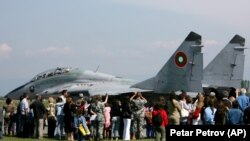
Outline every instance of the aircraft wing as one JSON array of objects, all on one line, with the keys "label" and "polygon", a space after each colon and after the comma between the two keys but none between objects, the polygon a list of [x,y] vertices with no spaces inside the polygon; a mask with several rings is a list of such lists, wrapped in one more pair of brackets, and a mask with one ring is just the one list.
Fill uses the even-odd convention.
[{"label": "aircraft wing", "polygon": [[91,96],[96,95],[105,95],[107,93],[109,95],[117,95],[125,93],[138,92],[138,91],[143,92],[143,91],[147,91],[149,90],[144,90],[136,88],[130,88],[130,85],[120,85],[116,83],[101,83],[103,84],[99,84],[94,86],[88,91]]},{"label": "aircraft wing", "polygon": [[125,93],[136,92],[141,91],[139,92],[152,91],[150,90],[144,90],[136,88],[130,88],[131,85],[127,84],[120,84],[116,82],[90,82],[86,83],[69,83],[64,85],[60,85],[55,87],[44,90],[41,94],[44,95],[48,95],[59,94],[62,90],[67,89],[70,94],[73,93],[87,93],[91,96],[98,95],[107,95],[105,94],[112,95],[117,95]]}]

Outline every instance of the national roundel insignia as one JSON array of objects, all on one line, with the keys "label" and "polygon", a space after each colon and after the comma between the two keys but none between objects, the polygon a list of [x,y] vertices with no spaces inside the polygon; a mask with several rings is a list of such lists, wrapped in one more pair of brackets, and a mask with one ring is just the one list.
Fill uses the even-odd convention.
[{"label": "national roundel insignia", "polygon": [[182,68],[186,66],[188,58],[187,57],[185,53],[183,52],[178,52],[175,54],[174,61],[177,66],[178,67]]}]

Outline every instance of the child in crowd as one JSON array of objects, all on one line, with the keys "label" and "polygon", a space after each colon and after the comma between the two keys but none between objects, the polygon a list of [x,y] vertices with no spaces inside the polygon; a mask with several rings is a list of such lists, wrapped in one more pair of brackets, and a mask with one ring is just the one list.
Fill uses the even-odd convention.
[{"label": "child in crowd", "polygon": [[[74,121],[75,127],[77,130],[77,141],[84,141],[84,137],[87,135],[90,135],[90,132],[87,126],[86,120],[84,116],[83,115],[83,109],[79,108],[77,110],[77,114]],[[84,127],[83,128],[84,129],[81,129],[81,127],[80,126]],[[80,131],[82,130],[83,130],[84,131]]]}]

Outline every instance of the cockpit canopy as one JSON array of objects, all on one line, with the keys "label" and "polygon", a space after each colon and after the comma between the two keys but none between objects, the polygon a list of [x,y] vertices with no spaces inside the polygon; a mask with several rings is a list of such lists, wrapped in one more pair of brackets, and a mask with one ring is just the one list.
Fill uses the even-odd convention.
[{"label": "cockpit canopy", "polygon": [[69,67],[56,67],[58,68],[48,70],[39,74],[38,74],[34,77],[32,78],[31,82],[32,82],[43,79],[50,77],[59,75],[67,73],[71,71],[73,69]]}]

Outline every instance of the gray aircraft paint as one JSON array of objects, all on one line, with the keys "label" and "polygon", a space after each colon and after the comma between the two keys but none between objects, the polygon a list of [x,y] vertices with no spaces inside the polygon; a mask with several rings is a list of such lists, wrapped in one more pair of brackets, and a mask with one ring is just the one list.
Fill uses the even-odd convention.
[{"label": "gray aircraft paint", "polygon": [[[105,94],[114,95],[138,91],[151,91],[163,93],[181,90],[198,92],[202,91],[201,83],[203,72],[203,55],[201,52],[201,36],[191,31],[184,41],[177,50],[159,72],[156,76],[148,80],[139,83],[135,83],[135,81],[118,77],[111,75],[98,72],[90,71],[86,71],[75,68],[57,68],[46,71],[41,73],[37,75],[29,82],[17,88],[6,95],[5,97],[9,97],[14,99],[18,99],[23,93],[27,93],[30,97],[35,96],[35,94],[40,94],[46,96],[57,94],[59,94],[62,90],[67,89],[69,93],[74,93],[87,92],[90,96],[97,95],[103,95]],[[174,58],[178,52],[183,52],[181,53],[185,55],[177,58],[179,59]],[[179,68],[175,61],[176,59],[180,64]]]},{"label": "gray aircraft paint", "polygon": [[229,87],[240,88],[241,86],[241,80],[243,79],[245,58],[244,51],[247,48],[244,48],[245,43],[245,39],[239,35],[235,35],[231,40],[217,55],[205,68],[203,74],[203,79],[202,83],[207,87],[215,87],[213,88],[222,87]]},{"label": "gray aircraft paint", "polygon": [[[149,79],[131,86],[133,87],[143,89],[149,89],[155,91],[153,92],[162,93],[166,93],[166,92],[182,90],[190,92],[202,92],[202,86],[201,84],[203,72],[203,55],[201,52],[202,45],[201,44],[201,36],[196,33],[192,32],[191,32],[171,57],[168,61],[163,67],[157,74],[155,77]],[[175,60],[176,56],[179,52],[185,54],[187,58],[186,63],[184,66],[178,66]]]},{"label": "gray aircraft paint", "polygon": [[[18,99],[23,93],[26,93],[33,98],[36,94],[40,94],[46,96],[59,94],[62,90],[67,89],[69,93],[78,93],[82,92],[87,93],[91,95],[96,95],[100,94],[103,95],[107,93],[110,95],[121,93],[131,92],[135,91],[139,91],[139,89],[130,88],[131,85],[135,83],[133,80],[126,79],[98,72],[91,71],[87,70],[81,70],[77,68],[71,68],[65,67],[67,68],[57,68],[48,70],[35,76],[31,81],[16,89],[7,94],[5,97],[9,97],[14,99]],[[68,70],[64,73],[56,74],[56,73],[59,69],[62,70]],[[49,74],[54,74],[50,76]]]}]

